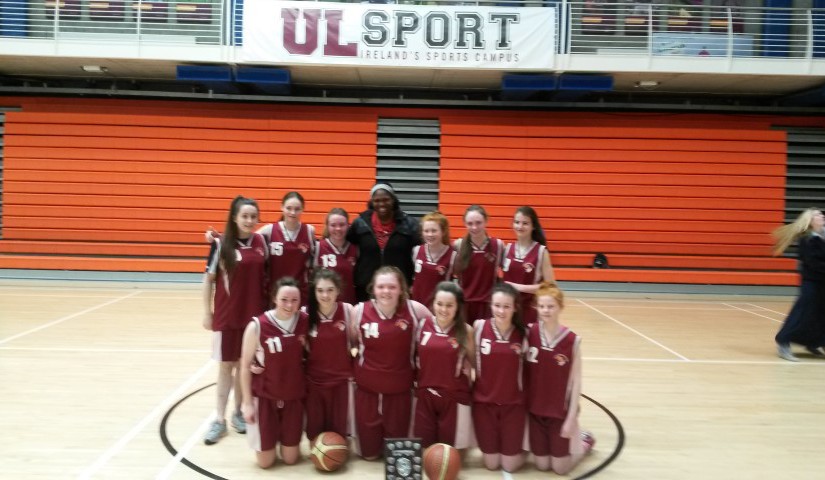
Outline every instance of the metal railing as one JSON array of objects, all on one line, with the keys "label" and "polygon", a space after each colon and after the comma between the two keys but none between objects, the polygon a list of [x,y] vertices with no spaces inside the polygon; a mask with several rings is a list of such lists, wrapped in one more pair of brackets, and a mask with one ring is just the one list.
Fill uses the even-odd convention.
[{"label": "metal railing", "polygon": [[[825,58],[825,9],[700,6],[686,0],[681,3],[661,4],[638,0],[628,0],[624,2],[580,1],[469,1],[405,0],[391,1],[374,0],[360,3],[393,3],[439,5],[501,5],[557,8],[558,53],[564,55],[627,55],[650,56],[795,58],[805,59]],[[120,42],[130,44],[235,46],[240,39],[243,0],[0,0],[0,43],[4,38],[27,39],[48,39],[58,41],[86,40],[110,44]]]},{"label": "metal railing", "polygon": [[37,39],[95,41],[109,43],[144,43],[178,45],[185,43],[211,45],[226,44],[223,33],[225,1],[219,0],[181,1],[117,0],[0,0],[0,37]]}]

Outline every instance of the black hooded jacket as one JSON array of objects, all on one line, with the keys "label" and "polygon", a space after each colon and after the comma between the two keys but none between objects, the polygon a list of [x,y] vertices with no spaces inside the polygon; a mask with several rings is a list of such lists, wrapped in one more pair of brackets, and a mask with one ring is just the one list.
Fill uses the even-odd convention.
[{"label": "black hooded jacket", "polygon": [[347,233],[346,237],[349,242],[358,246],[359,250],[359,256],[355,266],[354,279],[357,300],[362,302],[370,298],[367,288],[375,271],[382,266],[388,265],[398,267],[404,275],[409,286],[413,278],[414,268],[412,257],[413,247],[422,243],[418,221],[399,210],[395,211],[396,228],[388,240],[382,253],[372,228],[372,209],[368,209],[360,214],[352,223]]}]

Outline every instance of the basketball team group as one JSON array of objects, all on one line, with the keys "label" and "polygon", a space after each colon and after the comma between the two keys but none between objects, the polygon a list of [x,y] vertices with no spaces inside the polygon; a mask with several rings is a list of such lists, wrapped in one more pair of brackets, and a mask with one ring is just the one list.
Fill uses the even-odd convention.
[{"label": "basketball team group", "polygon": [[516,208],[512,221],[516,242],[508,244],[487,234],[487,212],[479,205],[468,206],[463,218],[467,234],[452,243],[447,218],[437,211],[418,220],[404,213],[392,185],[380,182],[371,189],[367,209],[351,221],[346,211],[336,207],[328,213],[320,240],[312,226],[301,222],[305,199],[296,191],[283,196],[281,221],[258,228],[259,208],[255,200],[239,196],[233,200],[222,233],[209,228],[205,238],[211,245],[203,288],[204,328],[213,331],[213,358],[219,362],[217,389],[217,418],[206,433],[205,443],[212,446],[227,434],[226,410],[232,388],[236,394],[229,423],[237,432],[246,434],[260,467],[267,468],[280,461],[288,465],[298,462],[303,433],[313,445],[321,433],[332,432],[347,440],[355,453],[368,461],[382,457],[385,438],[420,437],[423,448],[441,442],[462,451],[478,446],[487,470],[517,471],[530,457],[536,468],[566,474],[592,449],[596,439],[578,427],[581,368],[580,337],[561,323],[565,295],[556,285],[543,230],[533,207]]}]

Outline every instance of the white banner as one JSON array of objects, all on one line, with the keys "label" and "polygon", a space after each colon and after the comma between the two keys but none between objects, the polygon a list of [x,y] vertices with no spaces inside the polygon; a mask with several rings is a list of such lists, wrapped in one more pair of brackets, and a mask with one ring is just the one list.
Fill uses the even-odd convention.
[{"label": "white banner", "polygon": [[265,0],[244,0],[242,61],[252,63],[411,67],[416,68],[444,68],[552,70],[555,50],[555,8],[515,7],[387,5]]}]

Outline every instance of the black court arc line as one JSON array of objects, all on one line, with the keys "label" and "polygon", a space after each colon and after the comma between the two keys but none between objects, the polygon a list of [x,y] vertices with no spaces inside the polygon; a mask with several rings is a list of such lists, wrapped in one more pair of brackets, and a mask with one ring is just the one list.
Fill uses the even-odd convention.
[{"label": "black court arc line", "polygon": [[581,480],[589,478],[595,475],[599,472],[604,469],[617,458],[623,449],[625,441],[625,434],[623,426],[617,417],[606,407],[592,398],[582,393],[581,396],[602,410],[613,422],[616,427],[618,434],[618,438],[616,446],[614,450],[608,458],[596,467],[574,478],[574,480]]},{"label": "black court arc line", "polygon": [[[161,440],[165,447],[170,453],[174,457],[179,453],[172,445],[168,438],[166,430],[166,425],[169,418],[175,409],[186,400],[206,389],[216,385],[216,383],[212,383],[196,390],[185,396],[173,405],[169,409],[164,416],[160,424],[159,429]],[[181,457],[180,462],[195,471],[209,478],[216,480],[230,480],[213,473],[193,463],[184,457]]]},{"label": "black court arc line", "polygon": [[[573,480],[583,480],[592,477],[605,468],[617,458],[623,449],[625,441],[625,434],[623,426],[617,417],[606,407],[592,398],[582,393],[581,396],[602,410],[613,422],[617,429],[618,435],[618,440],[615,449],[606,460],[594,468],[574,478]],[[212,383],[196,390],[185,396],[171,406],[162,419],[159,428],[159,433],[163,444],[169,453],[174,457],[179,453],[167,438],[166,425],[171,415],[178,406],[188,399],[206,389],[215,386],[217,383]],[[181,457],[180,462],[195,471],[209,478],[216,480],[230,480],[211,472],[195,464],[184,457]]]}]

